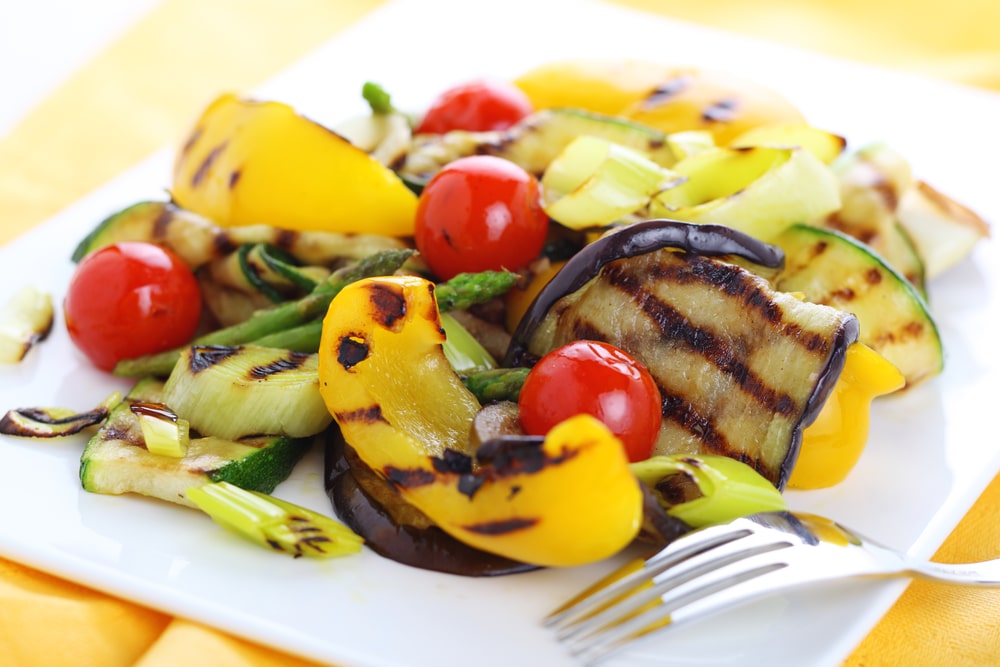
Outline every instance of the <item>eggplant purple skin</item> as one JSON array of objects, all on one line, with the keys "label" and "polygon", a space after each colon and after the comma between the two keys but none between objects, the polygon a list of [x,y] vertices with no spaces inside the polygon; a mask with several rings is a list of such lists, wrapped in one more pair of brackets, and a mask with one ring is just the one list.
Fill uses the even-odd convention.
[{"label": "eggplant purple skin", "polygon": [[531,366],[537,360],[528,353],[528,346],[533,333],[556,301],[581,288],[598,274],[603,266],[611,262],[641,255],[666,248],[672,248],[708,256],[737,256],[767,268],[780,268],[784,262],[784,254],[781,249],[732,228],[720,225],[692,223],[669,219],[653,219],[632,224],[589,244],[575,254],[538,294],[522,318],[512,337],[502,365],[506,367]]},{"label": "eggplant purple skin", "polygon": [[[529,307],[513,334],[503,362],[503,367],[530,367],[539,359],[528,350],[531,338],[553,305],[563,297],[583,287],[598,275],[605,264],[668,248],[709,256],[737,256],[767,268],[778,269],[784,266],[784,252],[779,248],[724,225],[691,223],[669,219],[653,219],[629,225],[586,246],[569,260],[539,293]],[[856,318],[851,318],[837,334],[832,355],[817,381],[816,388],[807,404],[774,485],[780,490],[784,489],[801,446],[802,430],[814,422],[843,370],[849,345],[858,339],[860,326]]]},{"label": "eggplant purple skin", "polygon": [[336,425],[329,429],[325,455],[325,488],[334,510],[340,519],[365,540],[367,546],[380,555],[406,565],[449,574],[472,577],[496,576],[512,574],[538,569],[536,566],[509,559],[473,548],[455,539],[436,526],[421,527],[397,523],[383,505],[369,494],[358,480],[355,465],[365,465],[359,461],[352,464],[348,459],[348,445]]},{"label": "eggplant purple skin", "polygon": [[799,426],[795,431],[789,453],[781,467],[780,476],[776,486],[780,490],[784,491],[801,448],[804,429],[815,421],[838,380],[846,363],[846,355],[848,347],[860,338],[860,322],[852,316],[837,333],[834,345],[834,352],[818,377],[816,387],[806,404]]}]

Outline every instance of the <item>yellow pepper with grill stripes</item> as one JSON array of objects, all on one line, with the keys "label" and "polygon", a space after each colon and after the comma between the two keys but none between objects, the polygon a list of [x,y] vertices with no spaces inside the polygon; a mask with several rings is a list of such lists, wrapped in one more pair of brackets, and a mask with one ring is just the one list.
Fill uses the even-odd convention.
[{"label": "yellow pepper with grill stripes", "polygon": [[469,545],[519,561],[544,566],[571,566],[600,560],[618,552],[636,538],[643,515],[642,487],[631,471],[620,441],[599,421],[583,414],[560,424],[544,438],[496,441],[470,452],[469,435],[479,404],[448,364],[441,347],[445,337],[431,282],[415,276],[370,278],[349,285],[335,297],[324,320],[319,356],[320,392],[347,441],[365,463],[448,534]]},{"label": "yellow pepper with grill stripes", "polygon": [[183,146],[175,163],[171,196],[178,205],[225,226],[265,224],[285,229],[378,234],[395,237],[412,236],[417,199],[398,176],[371,156],[331,130],[297,113],[291,106],[279,102],[247,100],[228,93],[219,97],[205,109]]}]

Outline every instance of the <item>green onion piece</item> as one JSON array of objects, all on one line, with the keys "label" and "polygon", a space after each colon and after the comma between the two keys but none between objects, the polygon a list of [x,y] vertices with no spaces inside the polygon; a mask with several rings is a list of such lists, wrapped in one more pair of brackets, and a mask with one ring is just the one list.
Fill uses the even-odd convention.
[{"label": "green onion piece", "polygon": [[226,482],[214,482],[198,487],[189,488],[186,492],[188,499],[220,525],[258,544],[296,557],[331,558],[360,552],[364,540],[344,525],[329,517],[263,493],[247,490]]},{"label": "green onion piece", "polygon": [[188,421],[180,418],[166,407],[159,404],[137,403],[130,406],[131,412],[137,417],[143,436],[146,448],[150,453],[177,458],[183,458],[187,453],[190,440],[190,426]]},{"label": "green onion piece", "polygon": [[471,333],[448,312],[440,313],[441,323],[446,335],[446,339],[443,345],[443,351],[456,374],[465,374],[493,369],[497,366],[495,360]]},{"label": "green onion piece", "polygon": [[724,523],[740,517],[761,512],[787,509],[786,503],[780,492],[767,480],[749,466],[732,458],[716,455],[669,455],[652,457],[644,461],[631,464],[631,469],[638,479],[655,492],[658,484],[671,475],[682,474],[694,481],[702,495],[698,498],[677,504],[671,504],[660,498],[666,512],[695,528],[713,524]]},{"label": "green onion piece", "polygon": [[546,203],[544,209],[551,218],[564,226],[577,230],[603,226],[611,223],[646,206],[654,195],[678,183],[681,178],[636,151],[597,137],[582,136],[575,139],[550,163],[541,180]]}]

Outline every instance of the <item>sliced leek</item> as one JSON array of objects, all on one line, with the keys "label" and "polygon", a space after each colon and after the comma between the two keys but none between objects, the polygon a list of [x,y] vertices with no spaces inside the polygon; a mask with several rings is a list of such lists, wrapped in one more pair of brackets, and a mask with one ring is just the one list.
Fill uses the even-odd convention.
[{"label": "sliced leek", "polygon": [[321,514],[263,493],[246,490],[226,482],[218,482],[190,488],[186,492],[188,499],[220,525],[262,546],[297,557],[330,558],[357,553],[361,550],[363,539],[341,523]]},{"label": "sliced leek", "polygon": [[630,465],[635,476],[655,492],[659,484],[671,476],[681,474],[696,485],[701,496],[676,504],[663,501],[665,511],[693,527],[698,527],[727,522],[739,517],[761,512],[787,509],[786,503],[780,492],[768,481],[748,465],[728,457],[717,455],[660,455]]},{"label": "sliced leek", "polygon": [[667,217],[691,222],[724,224],[767,242],[792,224],[820,219],[840,208],[839,184],[832,170],[807,149],[756,146],[741,149],[718,148],[697,152],[674,165],[674,171],[687,178],[684,182],[657,195],[650,206],[651,217]]},{"label": "sliced leek", "polygon": [[636,151],[597,137],[583,135],[573,140],[547,168],[541,180],[545,199],[545,211],[552,219],[566,227],[578,230],[603,226],[614,222],[646,206],[654,195],[680,181],[679,177]]},{"label": "sliced leek", "polygon": [[163,402],[201,434],[234,440],[250,435],[278,435],[296,438],[312,436],[324,430],[332,420],[319,393],[316,355],[254,345],[232,347],[218,346],[194,346],[184,351],[164,387]]},{"label": "sliced leek", "polygon": [[144,403],[133,403],[130,407],[133,414],[137,417],[147,450],[154,454],[179,458],[186,456],[190,442],[190,425],[188,421],[179,417],[163,405]]},{"label": "sliced leek", "polygon": [[687,130],[671,133],[667,135],[667,142],[679,160],[686,158],[692,155],[714,147],[716,146],[712,132],[701,130]]},{"label": "sliced leek", "polygon": [[46,337],[51,330],[54,319],[54,313],[51,295],[29,286],[20,289],[0,310],[0,364],[14,364],[22,361],[32,346]]}]

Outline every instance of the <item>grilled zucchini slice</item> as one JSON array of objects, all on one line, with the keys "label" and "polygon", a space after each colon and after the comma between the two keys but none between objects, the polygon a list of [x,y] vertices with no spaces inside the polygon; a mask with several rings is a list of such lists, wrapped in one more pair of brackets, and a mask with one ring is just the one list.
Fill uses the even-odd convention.
[{"label": "grilled zucchini slice", "polygon": [[677,162],[675,150],[668,136],[661,131],[617,117],[606,116],[576,109],[550,109],[536,112],[507,130],[483,132],[454,131],[439,135],[416,135],[402,164],[397,167],[398,174],[412,183],[425,183],[444,165],[460,157],[481,154],[493,155],[512,161],[531,173],[540,175],[563,149],[579,136],[593,136],[636,150],[661,166],[668,167]]},{"label": "grilled zucchini slice", "polygon": [[140,201],[106,217],[78,245],[71,256],[75,262],[99,248],[119,241],[142,241],[161,244],[171,249],[193,269],[230,254],[245,244],[268,244],[287,252],[303,264],[328,266],[367,257],[379,251],[405,247],[404,241],[376,234],[352,234],[316,231],[289,231],[266,225],[252,225],[236,227],[222,227],[203,217],[168,201]]},{"label": "grilled zucchini slice", "polygon": [[164,382],[151,378],[140,380],[123,400],[114,407],[105,423],[89,441],[81,455],[80,480],[85,491],[102,494],[116,494],[134,493],[188,506],[194,506],[185,496],[186,489],[212,482],[225,481],[247,489],[269,493],[290,474],[295,465],[308,450],[314,439],[264,435],[231,440],[215,437],[192,437],[185,457],[175,457],[153,454],[146,449],[138,417],[132,412],[131,405],[161,403]]},{"label": "grilled zucchini slice", "polygon": [[843,233],[807,225],[795,225],[776,237],[775,242],[785,252],[785,267],[775,280],[776,289],[801,293],[807,300],[853,313],[861,323],[860,341],[877,351],[903,373],[909,388],[941,372],[944,361],[942,341],[927,303],[916,287],[868,246]]},{"label": "grilled zucchini slice", "polygon": [[840,231],[868,245],[921,291],[925,293],[926,273],[924,263],[911,236],[898,218],[897,209],[906,192],[912,188],[914,181],[910,168],[904,158],[884,143],[873,143],[851,153],[844,154],[832,165],[840,183],[841,207],[825,219],[820,226]]}]

